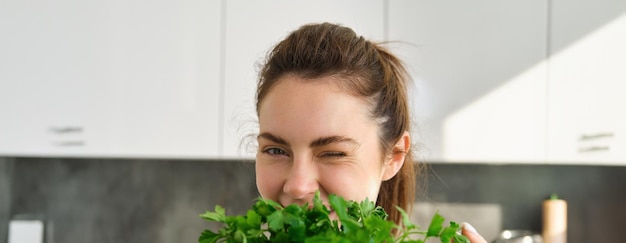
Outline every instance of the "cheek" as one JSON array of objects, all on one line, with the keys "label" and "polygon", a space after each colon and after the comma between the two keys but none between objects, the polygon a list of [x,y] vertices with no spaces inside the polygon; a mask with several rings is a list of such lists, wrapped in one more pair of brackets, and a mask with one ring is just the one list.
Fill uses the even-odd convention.
[{"label": "cheek", "polygon": [[282,188],[281,178],[277,175],[283,174],[277,167],[265,165],[257,163],[255,167],[256,173],[256,185],[261,197],[273,200],[275,201],[278,200],[278,196]]},{"label": "cheek", "polygon": [[322,171],[322,178],[319,180],[321,185],[328,193],[340,195],[345,198],[351,200],[361,201],[367,198],[374,202],[377,198],[381,182],[379,170],[373,170],[367,166],[358,166],[356,167],[348,167],[340,169],[326,169],[326,171]]}]

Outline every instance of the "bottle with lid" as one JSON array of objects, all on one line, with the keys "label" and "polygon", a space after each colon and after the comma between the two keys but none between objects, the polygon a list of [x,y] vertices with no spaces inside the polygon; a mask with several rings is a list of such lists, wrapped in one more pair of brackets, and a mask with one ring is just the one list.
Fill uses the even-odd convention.
[{"label": "bottle with lid", "polygon": [[552,194],[550,198],[544,201],[542,207],[543,210],[542,215],[543,222],[542,237],[544,243],[567,243],[567,203],[565,200],[559,199],[556,194]]}]

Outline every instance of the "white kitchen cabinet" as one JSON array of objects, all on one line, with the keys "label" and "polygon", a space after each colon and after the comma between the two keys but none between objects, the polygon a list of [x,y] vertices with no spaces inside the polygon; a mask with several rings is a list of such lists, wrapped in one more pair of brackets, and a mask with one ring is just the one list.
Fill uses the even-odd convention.
[{"label": "white kitchen cabinet", "polygon": [[624,92],[626,88],[626,31],[626,1],[559,0],[552,0],[550,45],[548,111],[548,160],[553,163],[616,164],[626,164],[626,113],[623,109],[626,99]]},{"label": "white kitchen cabinet", "polygon": [[222,7],[220,1],[169,1],[161,0],[148,2],[63,0],[50,3],[43,1],[19,1],[10,0],[2,2],[0,9],[0,81],[0,156],[120,157],[165,158],[210,158],[219,156],[219,130],[220,44]]},{"label": "white kitchen cabinet", "polygon": [[201,1],[197,0],[136,2],[63,0],[54,2],[6,0],[0,5],[0,156],[118,157],[153,158],[253,159],[256,149],[257,121],[254,100],[258,67],[271,47],[302,24],[322,21],[342,23],[370,39],[393,41],[388,46],[406,62],[415,84],[411,91],[415,123],[413,136],[419,159],[432,162],[555,163],[626,164],[626,112],[621,112],[621,104],[625,103],[626,75],[622,67],[626,59],[626,0],[478,1],[391,0],[298,2],[282,0],[268,1]]},{"label": "white kitchen cabinet", "polygon": [[548,4],[544,0],[516,1],[482,0],[477,1],[389,0],[388,38],[392,41],[398,41],[394,51],[404,59],[414,80],[415,85],[412,91],[415,126],[414,140],[418,145],[417,152],[420,159],[432,162],[488,162],[541,163],[545,160],[546,88],[547,22]]},{"label": "white kitchen cabinet", "polygon": [[292,31],[304,24],[314,22],[331,22],[340,23],[353,28],[357,33],[374,40],[384,40],[384,9],[383,0],[375,0],[361,1],[357,0],[341,1],[289,1],[285,0],[271,1],[254,1],[232,0],[226,2],[225,62],[224,60],[225,73],[223,121],[223,138],[222,142],[223,156],[227,158],[242,158],[249,159],[254,158],[256,151],[256,134],[259,130],[255,108],[255,91],[257,79],[257,65],[263,62],[265,55],[270,49],[274,45]]}]

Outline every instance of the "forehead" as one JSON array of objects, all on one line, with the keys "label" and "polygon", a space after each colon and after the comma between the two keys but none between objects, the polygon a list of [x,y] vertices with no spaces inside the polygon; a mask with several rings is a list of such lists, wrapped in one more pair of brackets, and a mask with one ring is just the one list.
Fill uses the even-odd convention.
[{"label": "forehead", "polygon": [[[285,75],[276,82],[260,105],[260,111],[265,107],[272,107],[307,108],[330,108],[338,106],[354,106],[351,108],[363,107],[367,107],[365,99],[352,94],[344,88],[342,89],[340,84],[347,81],[339,76],[330,76],[312,79],[308,78],[303,78],[296,75]],[[272,104],[264,106],[267,102]]]},{"label": "forehead", "polygon": [[[347,79],[339,75],[330,75],[314,78],[309,78],[305,77],[295,74],[290,73],[282,76],[276,81],[274,86],[272,90],[276,89],[276,86],[283,86],[282,89],[296,89],[317,90],[317,89],[330,92],[336,92],[345,93],[343,92],[347,90],[341,90],[341,84],[347,82]],[[350,92],[345,92],[347,94]]]},{"label": "forehead", "polygon": [[[341,78],[333,76],[316,79],[304,79],[290,75],[281,78],[269,92],[260,105],[259,114],[259,120],[261,132],[284,133],[292,133],[299,136],[309,135],[313,137],[320,136],[330,136],[345,133],[340,135],[358,134],[368,130],[376,130],[376,126],[370,118],[368,106],[364,98],[355,96],[341,89],[334,82],[341,81],[336,79]],[[282,137],[287,136],[283,133]]]}]

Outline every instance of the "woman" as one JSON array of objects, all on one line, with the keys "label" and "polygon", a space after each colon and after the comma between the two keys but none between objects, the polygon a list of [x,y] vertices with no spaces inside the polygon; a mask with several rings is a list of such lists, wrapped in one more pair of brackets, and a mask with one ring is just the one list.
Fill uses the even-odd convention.
[{"label": "woman", "polygon": [[[309,203],[317,190],[325,201],[329,194],[336,194],[350,200],[361,201],[367,198],[374,200],[389,213],[389,219],[399,224],[402,216],[394,206],[410,211],[415,192],[415,164],[411,153],[410,120],[407,92],[408,78],[401,62],[384,48],[359,36],[349,28],[327,23],[304,26],[292,33],[271,51],[260,73],[257,91],[257,112],[259,120],[258,151],[256,159],[256,170],[257,186],[262,197],[272,199],[284,205]],[[477,233],[472,233],[470,227],[464,227],[463,233],[473,242],[486,242]]]}]

